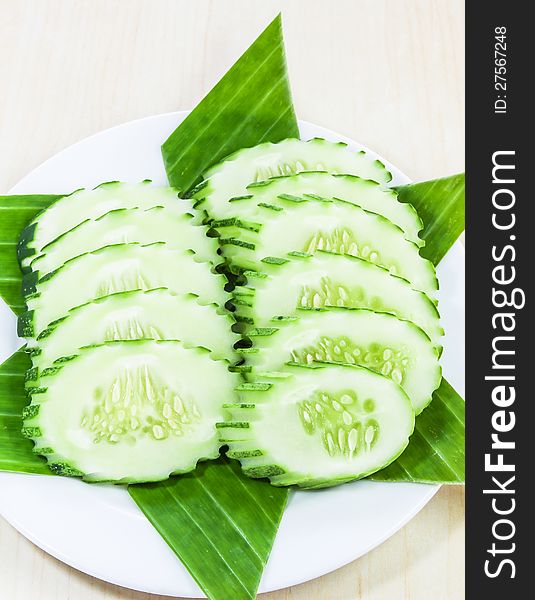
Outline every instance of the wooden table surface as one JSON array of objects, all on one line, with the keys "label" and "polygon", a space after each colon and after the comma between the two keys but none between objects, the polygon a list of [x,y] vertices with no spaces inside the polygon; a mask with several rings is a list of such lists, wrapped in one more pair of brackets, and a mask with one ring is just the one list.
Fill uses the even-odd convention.
[{"label": "wooden table surface", "polygon": [[[218,0],[0,0],[0,193],[5,193],[27,172],[63,148],[102,129],[143,116],[193,107],[280,9],[282,10],[292,87],[298,116],[343,133],[383,154],[415,180],[445,175],[464,170],[464,2],[460,0]],[[363,558],[327,576],[296,587],[262,596],[263,600],[459,600],[464,597],[464,487],[443,487],[430,503],[402,530]],[[0,600],[147,600],[153,596],[133,592],[97,581],[66,566],[40,551],[0,518]]]}]

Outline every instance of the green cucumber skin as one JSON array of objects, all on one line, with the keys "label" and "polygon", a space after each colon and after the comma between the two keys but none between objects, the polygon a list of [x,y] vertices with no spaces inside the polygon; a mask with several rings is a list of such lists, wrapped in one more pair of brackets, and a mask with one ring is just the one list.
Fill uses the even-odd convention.
[{"label": "green cucumber skin", "polygon": [[25,338],[31,338],[35,336],[34,321],[34,310],[28,310],[19,315],[17,322],[17,336]]},{"label": "green cucumber skin", "polygon": [[23,274],[22,279],[22,285],[21,290],[23,298],[26,298],[33,295],[37,293],[37,287],[40,280],[39,272],[28,271]]},{"label": "green cucumber skin", "polygon": [[17,258],[19,262],[19,265],[23,273],[30,271],[31,267],[23,265],[23,261],[28,258],[34,257],[36,253],[35,249],[31,248],[29,244],[34,238],[37,225],[36,223],[31,223],[22,230],[17,247]]}]

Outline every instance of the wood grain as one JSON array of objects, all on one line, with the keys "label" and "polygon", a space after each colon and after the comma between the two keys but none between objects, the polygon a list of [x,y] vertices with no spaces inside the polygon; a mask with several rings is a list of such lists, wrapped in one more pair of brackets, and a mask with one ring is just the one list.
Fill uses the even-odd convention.
[{"label": "wood grain", "polygon": [[[293,92],[299,117],[341,132],[380,152],[414,179],[426,179],[464,170],[464,1],[455,0],[305,0],[0,0],[0,193],[5,193],[27,172],[64,147],[108,127],[147,115],[193,107],[276,13],[282,9]],[[416,518],[383,545],[348,566],[315,581],[262,596],[263,600],[457,600],[464,598],[464,488],[444,487]],[[108,585],[75,571],[43,553],[0,519],[0,600],[108,600],[117,599],[146,600],[157,598]]]}]

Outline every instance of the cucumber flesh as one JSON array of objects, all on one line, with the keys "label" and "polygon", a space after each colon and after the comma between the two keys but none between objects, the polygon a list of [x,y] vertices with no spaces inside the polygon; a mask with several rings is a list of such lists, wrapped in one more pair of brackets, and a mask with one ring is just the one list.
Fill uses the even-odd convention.
[{"label": "cucumber flesh", "polygon": [[331,365],[315,368],[286,366],[285,373],[274,377],[264,377],[256,384],[244,384],[238,388],[239,403],[225,406],[227,421],[218,425],[222,442],[229,445],[229,456],[239,459],[246,474],[252,477],[268,477],[273,485],[296,485],[307,488],[326,487],[367,476],[388,465],[400,455],[407,445],[414,428],[414,413],[410,402],[403,390],[391,380],[367,369],[354,366]]},{"label": "cucumber flesh", "polygon": [[46,273],[58,268],[73,257],[114,244],[136,242],[143,244],[155,242],[165,242],[169,250],[193,250],[199,259],[208,261],[215,257],[217,252],[217,240],[206,236],[206,227],[192,225],[195,218],[183,210],[178,201],[170,206],[153,206],[149,208],[122,208],[111,211],[95,219],[85,221],[43,247],[40,255],[33,259],[30,264],[31,269]]},{"label": "cucumber flesh", "polygon": [[290,252],[313,254],[319,249],[358,257],[383,267],[393,274],[407,279],[413,288],[433,297],[439,288],[434,267],[431,262],[420,256],[418,246],[404,238],[403,231],[385,218],[344,201],[323,201],[311,199],[302,202],[289,200],[284,202],[284,207],[273,208],[258,205],[254,221],[260,225],[257,231],[235,226],[219,226],[218,231],[225,256],[236,269],[262,270],[262,261],[283,257]]},{"label": "cucumber flesh", "polygon": [[317,137],[308,141],[296,139],[287,139],[277,143],[264,143],[251,148],[241,150],[229,156],[222,162],[216,165],[204,174],[205,181],[191,194],[198,202],[198,207],[203,209],[211,218],[221,219],[236,215],[230,199],[247,194],[247,186],[252,182],[262,181],[275,176],[296,174],[305,171],[321,171],[352,174],[384,184],[391,180],[391,175],[380,161],[371,159],[363,152],[351,152],[344,143],[333,143]]},{"label": "cucumber flesh", "polygon": [[247,194],[230,201],[235,209],[234,213],[238,218],[249,219],[254,218],[255,208],[258,203],[280,205],[279,197],[290,196],[304,200],[311,196],[325,199],[336,198],[355,204],[366,210],[382,215],[403,230],[406,238],[421,247],[426,243],[419,236],[419,232],[423,227],[423,223],[413,206],[399,201],[397,193],[391,189],[386,189],[375,182],[352,175],[342,174],[337,175],[324,172],[305,172],[294,175],[274,178],[248,186]]},{"label": "cucumber flesh", "polygon": [[134,208],[147,209],[155,206],[172,207],[185,213],[192,213],[191,201],[179,199],[177,190],[169,187],[153,187],[149,181],[136,184],[113,182],[103,184],[92,190],[83,189],[58,199],[46,209],[37,215],[22,232],[18,247],[18,253],[19,261],[23,270],[28,270],[31,260],[41,253],[43,247],[62,235],[86,221],[96,219],[113,210],[125,208]]},{"label": "cucumber flesh", "polygon": [[275,326],[272,320],[295,316],[298,308],[327,309],[331,307],[364,308],[393,314],[401,319],[412,321],[428,335],[439,352],[441,351],[441,338],[444,334],[435,304],[423,293],[412,289],[406,280],[392,275],[382,268],[362,259],[346,255],[338,255],[318,250],[313,256],[299,257],[289,257],[283,264],[271,264],[263,263],[261,272],[248,272],[249,285],[236,287],[233,293],[237,320],[258,328]]},{"label": "cucumber flesh", "polygon": [[[146,291],[139,290],[116,293],[71,309],[65,316],[41,332],[37,340],[30,339],[26,349],[31,353],[33,366],[41,369],[50,365],[58,358],[75,354],[80,347],[112,341],[142,339],[180,339],[186,347],[197,346],[208,348],[216,359],[223,358],[235,363],[235,354],[232,348],[239,336],[231,331],[234,320],[230,313],[211,305],[199,305],[197,297],[191,294],[176,295],[163,287]],[[32,322],[26,321],[26,331],[20,332],[31,338],[33,333]]]},{"label": "cucumber flesh", "polygon": [[359,309],[333,308],[327,311],[298,310],[299,316],[297,320],[284,323],[280,328],[266,333],[262,331],[252,337],[257,352],[247,351],[245,363],[253,369],[249,376],[256,377],[263,372],[273,372],[282,369],[286,362],[309,364],[313,362],[334,362],[360,365],[377,372],[391,379],[402,387],[412,403],[417,415],[431,402],[433,392],[440,386],[441,372],[438,354],[431,341],[425,333],[411,322],[398,319],[392,315]]},{"label": "cucumber flesh", "polygon": [[222,417],[222,404],[233,394],[233,387],[239,383],[228,371],[226,361],[214,361],[206,349],[186,349],[179,341],[124,341],[83,348],[78,355],[56,365],[41,375],[40,387],[33,390],[31,404],[25,411],[23,432],[36,443],[35,452],[45,456],[52,470],[58,474],[83,476],[84,480],[129,483],[163,480],[173,473],[184,473],[194,469],[198,461],[218,457],[219,443],[215,425]]},{"label": "cucumber flesh", "polygon": [[[39,333],[52,322],[65,316],[70,309],[95,299],[115,293],[139,289],[146,290],[158,287],[166,287],[176,294],[193,293],[197,295],[201,304],[215,303],[220,306],[224,305],[229,296],[224,290],[225,281],[223,275],[214,274],[211,263],[195,261],[195,254],[168,250],[164,243],[145,245],[132,243],[109,246],[74,258],[55,271],[43,276],[36,272],[27,273],[23,278],[23,292],[26,296],[26,303],[34,321],[34,332]],[[23,320],[29,316],[23,315]]]}]

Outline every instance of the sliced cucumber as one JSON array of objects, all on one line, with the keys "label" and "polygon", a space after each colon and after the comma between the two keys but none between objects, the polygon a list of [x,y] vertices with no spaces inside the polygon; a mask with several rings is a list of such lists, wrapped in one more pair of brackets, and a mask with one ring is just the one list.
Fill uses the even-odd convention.
[{"label": "sliced cucumber", "polygon": [[24,331],[25,321],[33,321],[33,332],[39,333],[52,322],[65,316],[70,309],[95,299],[115,293],[137,289],[146,290],[158,287],[166,287],[176,294],[193,293],[199,297],[199,302],[203,304],[215,303],[220,306],[224,305],[229,296],[224,290],[224,275],[214,274],[211,263],[196,261],[194,253],[182,253],[168,249],[164,243],[145,245],[131,243],[110,246],[73,258],[57,270],[45,275],[34,271],[23,276],[23,292],[26,297],[28,312],[22,315],[20,328]]},{"label": "sliced cucumber", "polygon": [[219,443],[215,425],[222,417],[222,404],[233,396],[233,388],[239,383],[228,371],[226,361],[214,361],[206,349],[186,349],[179,341],[124,341],[83,348],[77,356],[58,361],[41,375],[40,386],[32,391],[32,402],[25,412],[23,432],[36,443],[35,452],[44,455],[53,471],[59,474],[83,476],[86,481],[109,481],[121,483],[165,480],[171,473],[183,473],[194,469],[199,460],[218,457]]},{"label": "sliced cucumber", "polygon": [[[146,291],[139,290],[116,293],[71,309],[65,316],[43,330],[36,340],[30,340],[27,347],[32,357],[33,366],[40,368],[48,366],[61,357],[75,354],[80,347],[110,341],[141,339],[181,339],[186,347],[199,346],[208,348],[216,359],[222,358],[232,361],[236,356],[232,348],[239,336],[231,331],[234,320],[229,312],[212,305],[199,305],[197,297],[192,294],[176,295],[163,287]],[[27,320],[25,324],[26,330],[19,332],[29,338],[35,337],[32,321]],[[34,371],[34,378],[39,374]]]},{"label": "sliced cucumber", "polygon": [[391,379],[402,387],[411,400],[417,415],[431,402],[433,392],[440,386],[441,372],[438,354],[427,335],[411,322],[401,320],[389,314],[360,309],[333,308],[327,311],[300,309],[298,319],[286,322],[278,329],[252,331],[251,335],[256,348],[246,350],[246,364],[251,367],[253,378],[260,373],[280,370],[287,361],[295,362],[299,364],[309,364],[315,361],[354,364],[371,369]]},{"label": "sliced cucumber", "polygon": [[144,244],[163,241],[170,250],[193,250],[199,259],[208,261],[216,257],[218,245],[216,239],[207,237],[205,227],[193,225],[194,217],[184,211],[176,199],[171,206],[155,206],[148,208],[122,208],[111,211],[95,219],[85,221],[43,247],[40,254],[30,262],[31,269],[47,273],[61,266],[71,258],[113,244],[135,242]]},{"label": "sliced cucumber", "polygon": [[385,269],[359,258],[317,251],[315,255],[302,257],[288,257],[287,261],[280,264],[263,263],[261,272],[246,272],[250,284],[236,287],[233,293],[237,320],[259,328],[275,326],[271,320],[295,316],[297,307],[322,310],[334,306],[350,308],[364,308],[391,313],[399,318],[412,321],[427,333],[437,349],[441,349],[441,338],[444,332],[440,324],[438,311],[434,303],[423,293],[412,289],[406,280],[388,273]]},{"label": "sliced cucumber", "polygon": [[197,206],[205,211],[209,217],[218,219],[234,216],[234,208],[229,200],[238,196],[247,194],[247,186],[252,182],[262,181],[275,176],[290,175],[305,171],[322,171],[352,174],[384,184],[391,180],[391,175],[380,161],[371,159],[363,152],[351,152],[344,143],[333,143],[317,137],[306,142],[296,139],[287,139],[275,144],[267,143],[241,150],[231,155],[204,174],[206,180],[191,194],[198,202]]},{"label": "sliced cucumber", "polygon": [[277,260],[293,251],[309,254],[322,250],[359,257],[386,268],[390,273],[401,276],[410,281],[412,287],[433,297],[438,288],[438,284],[434,267],[431,262],[420,256],[418,247],[405,238],[402,230],[383,217],[364,210],[353,204],[338,200],[327,201],[311,199],[301,201],[286,199],[281,206],[258,205],[254,221],[260,225],[250,226],[245,224],[241,226],[220,224],[217,229],[220,235],[220,242],[224,247],[224,254],[235,268],[249,270],[262,270],[262,262]]},{"label": "sliced cucumber", "polygon": [[405,237],[419,246],[423,246],[425,242],[419,236],[419,232],[423,227],[423,223],[413,206],[399,201],[397,193],[391,189],[386,189],[375,182],[352,175],[340,174],[336,175],[324,172],[303,172],[296,175],[277,177],[261,182],[249,185],[247,189],[247,194],[230,201],[235,208],[234,213],[238,218],[249,219],[254,218],[256,205],[260,202],[278,206],[280,198],[290,196],[295,199],[306,199],[312,196],[324,199],[337,198],[357,205],[364,209],[384,216],[404,231]]},{"label": "sliced cucumber", "polygon": [[407,445],[414,428],[414,413],[410,402],[403,390],[391,380],[362,367],[330,365],[326,367],[309,368],[296,366],[287,366],[284,373],[274,377],[266,377],[256,384],[243,384],[238,388],[239,402],[225,407],[227,411],[227,421],[218,425],[221,435],[221,441],[229,445],[229,456],[240,460],[245,473],[252,477],[268,477],[273,485],[297,485],[310,488],[331,486],[364,477],[388,465],[400,455]]},{"label": "sliced cucumber", "polygon": [[94,220],[115,209],[128,208],[135,208],[146,209],[156,206],[173,207],[186,213],[192,213],[191,201],[179,199],[177,190],[167,187],[154,187],[148,180],[139,184],[131,184],[116,182],[111,182],[103,184],[92,190],[79,190],[70,195],[58,199],[46,209],[37,215],[22,232],[18,247],[18,254],[20,263],[23,270],[28,270],[30,262],[36,256],[40,254],[44,246],[87,220]]}]

